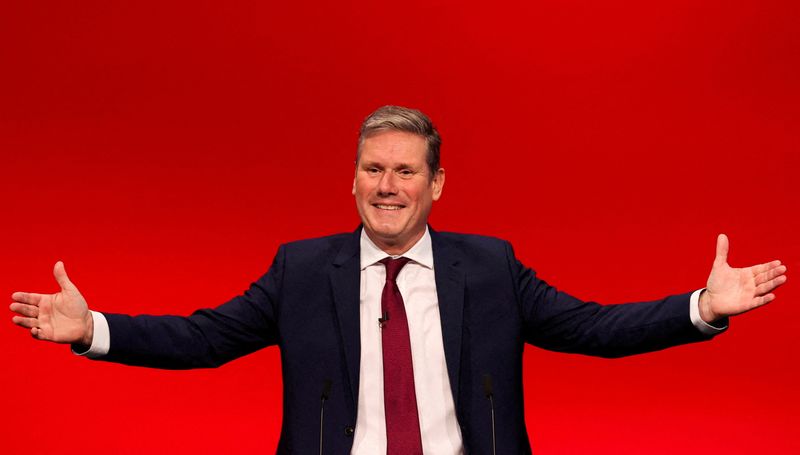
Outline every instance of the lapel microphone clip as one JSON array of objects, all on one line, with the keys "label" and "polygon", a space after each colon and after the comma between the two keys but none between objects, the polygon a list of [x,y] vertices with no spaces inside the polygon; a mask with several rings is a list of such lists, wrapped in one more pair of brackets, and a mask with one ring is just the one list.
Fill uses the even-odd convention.
[{"label": "lapel microphone clip", "polygon": [[378,318],[378,323],[380,328],[383,328],[390,318],[389,317],[389,313],[386,311],[384,311],[382,317]]}]

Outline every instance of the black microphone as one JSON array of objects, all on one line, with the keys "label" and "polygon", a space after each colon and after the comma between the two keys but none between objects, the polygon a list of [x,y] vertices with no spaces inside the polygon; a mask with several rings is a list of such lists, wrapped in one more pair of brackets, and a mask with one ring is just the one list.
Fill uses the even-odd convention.
[{"label": "black microphone", "polygon": [[488,374],[484,374],[483,379],[483,386],[485,395],[489,402],[490,406],[491,415],[492,435],[492,454],[496,455],[496,445],[495,422],[495,415],[493,401],[493,396],[492,377]]},{"label": "black microphone", "polygon": [[323,435],[324,413],[324,406],[330,395],[331,387],[332,383],[330,379],[325,379],[323,382],[323,386],[320,399],[321,399],[320,412],[320,419],[319,442],[319,454],[322,455],[323,453]]}]

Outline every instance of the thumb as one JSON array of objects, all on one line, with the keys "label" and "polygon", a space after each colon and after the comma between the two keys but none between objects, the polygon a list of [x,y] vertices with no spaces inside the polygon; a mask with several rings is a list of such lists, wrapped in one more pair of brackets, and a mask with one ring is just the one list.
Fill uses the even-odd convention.
[{"label": "thumb", "polygon": [[729,242],[728,237],[724,234],[719,234],[717,239],[716,248],[716,255],[714,265],[722,265],[727,264],[727,260],[729,248]]},{"label": "thumb", "polygon": [[55,265],[53,270],[54,276],[56,280],[60,286],[62,290],[77,290],[76,286],[70,281],[67,275],[63,261],[58,261]]}]

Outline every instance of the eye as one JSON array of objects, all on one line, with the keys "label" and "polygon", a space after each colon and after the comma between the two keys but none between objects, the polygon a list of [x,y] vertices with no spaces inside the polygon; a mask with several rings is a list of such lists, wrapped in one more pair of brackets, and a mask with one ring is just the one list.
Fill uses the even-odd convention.
[{"label": "eye", "polygon": [[415,173],[410,169],[402,169],[398,171],[397,170],[397,175],[401,177],[402,178],[409,178]]},{"label": "eye", "polygon": [[376,175],[381,172],[379,171],[381,170],[376,167],[372,166],[366,168],[366,172],[371,175]]}]

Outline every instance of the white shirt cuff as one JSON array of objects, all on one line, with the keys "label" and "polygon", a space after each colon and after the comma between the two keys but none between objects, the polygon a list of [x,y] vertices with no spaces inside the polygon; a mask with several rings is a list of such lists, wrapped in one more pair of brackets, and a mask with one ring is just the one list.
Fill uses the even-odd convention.
[{"label": "white shirt cuff", "polygon": [[700,316],[699,303],[700,294],[706,289],[699,289],[692,294],[690,298],[690,318],[693,325],[702,333],[708,335],[715,335],[727,329],[727,325],[720,327],[713,326],[705,322]]},{"label": "white shirt cuff", "polygon": [[73,345],[72,352],[77,355],[93,358],[102,357],[108,353],[110,346],[110,332],[107,320],[102,313],[98,312],[90,311],[93,321],[93,336],[92,343],[88,350],[81,352],[76,351],[76,345]]}]

